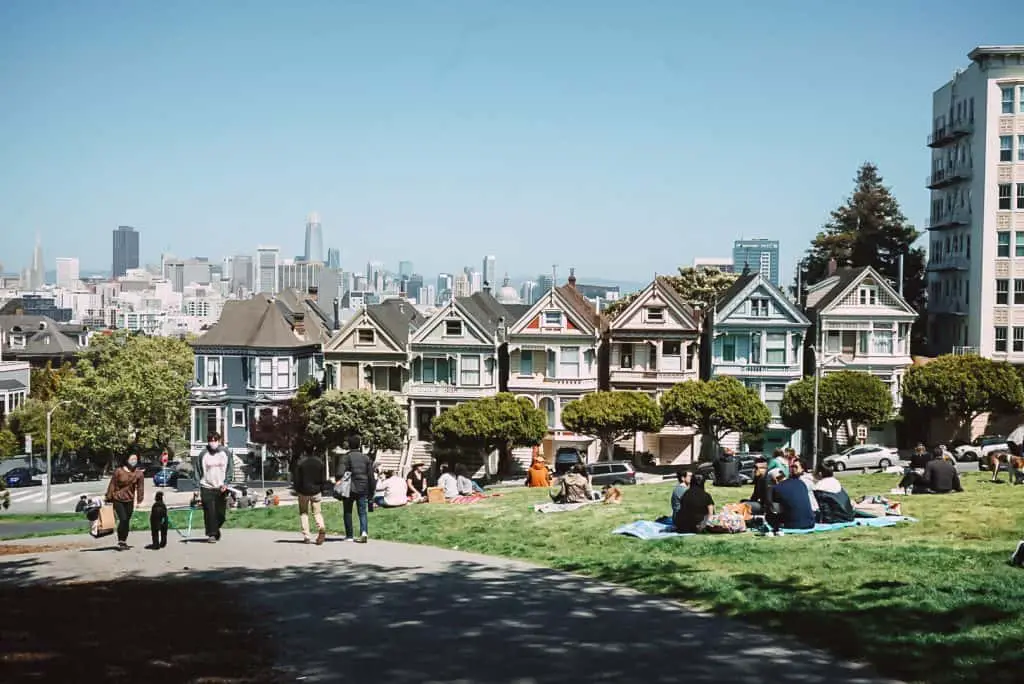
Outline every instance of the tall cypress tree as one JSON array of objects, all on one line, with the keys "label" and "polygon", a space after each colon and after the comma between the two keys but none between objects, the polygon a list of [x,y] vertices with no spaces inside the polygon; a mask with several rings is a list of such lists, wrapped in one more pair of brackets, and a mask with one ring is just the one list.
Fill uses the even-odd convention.
[{"label": "tall cypress tree", "polygon": [[[839,266],[856,267],[871,266],[895,285],[898,281],[900,256],[903,255],[903,297],[920,313],[924,312],[926,300],[925,257],[924,248],[912,246],[921,234],[907,219],[873,163],[867,161],[859,168],[855,181],[855,190],[843,205],[832,211],[830,220],[816,236],[800,265],[801,279],[804,287],[826,278],[830,259],[835,258]],[[915,324],[913,337],[917,348],[923,343],[924,319],[922,315]]]}]

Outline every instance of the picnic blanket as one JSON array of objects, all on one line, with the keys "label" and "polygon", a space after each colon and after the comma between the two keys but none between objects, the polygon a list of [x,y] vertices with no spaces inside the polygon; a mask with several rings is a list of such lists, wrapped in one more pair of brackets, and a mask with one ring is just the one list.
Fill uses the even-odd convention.
[{"label": "picnic blanket", "polygon": [[464,495],[466,496],[461,496],[448,500],[448,503],[453,504],[475,504],[489,497],[478,495]]},{"label": "picnic blanket", "polygon": [[[629,536],[644,540],[651,540],[678,537],[696,536],[692,533],[678,533],[666,517],[655,521],[638,521],[624,525],[612,531],[613,534]],[[833,531],[850,527],[888,527],[896,525],[902,522],[918,522],[915,518],[904,516],[887,516],[875,518],[863,518],[849,523],[817,524],[814,529],[798,530],[783,529],[784,534],[793,534],[798,535]]]},{"label": "picnic blanket", "polygon": [[545,513],[558,513],[576,510],[582,507],[590,505],[591,502],[563,504],[548,502],[549,503],[535,504],[533,508],[534,512]]},{"label": "picnic blanket", "polygon": [[783,534],[807,534],[823,532],[828,532],[853,527],[890,527],[898,524],[902,522],[918,522],[915,518],[904,516],[897,516],[892,515],[870,518],[859,518],[852,522],[843,522],[826,524],[820,523],[816,525],[813,529],[789,529],[783,528]]}]

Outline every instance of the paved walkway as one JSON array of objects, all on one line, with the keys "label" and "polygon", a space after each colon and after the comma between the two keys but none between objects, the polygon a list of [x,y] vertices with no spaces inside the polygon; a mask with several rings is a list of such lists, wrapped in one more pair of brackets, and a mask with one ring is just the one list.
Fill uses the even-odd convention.
[{"label": "paved walkway", "polygon": [[[322,547],[299,545],[297,535],[271,531],[226,530],[222,543],[184,542],[176,535],[162,552],[143,549],[149,534],[134,533],[130,541],[140,545],[124,553],[113,552],[111,542],[76,536],[53,539],[55,543],[82,543],[82,549],[34,555],[0,557],[0,584],[25,583],[57,578],[95,581],[140,576],[211,577],[233,585],[250,597],[253,607],[279,639],[281,681],[330,682],[375,680],[394,684],[514,682],[520,684],[620,682],[781,682],[882,683],[864,668],[844,663],[783,638],[771,637],[734,621],[698,613],[671,602],[522,563],[440,549],[373,541],[366,546],[330,540]],[[48,540],[33,539],[23,542],[38,545]]]}]

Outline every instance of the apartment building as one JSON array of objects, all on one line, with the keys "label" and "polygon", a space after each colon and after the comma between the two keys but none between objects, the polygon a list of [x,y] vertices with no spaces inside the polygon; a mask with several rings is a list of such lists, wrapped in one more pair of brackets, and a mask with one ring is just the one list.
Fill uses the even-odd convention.
[{"label": "apartment building", "polygon": [[967,55],[972,62],[933,94],[933,125],[927,143],[932,152],[931,173],[926,180],[931,196],[928,279],[929,283],[928,332],[931,353],[978,353],[984,356],[1019,363],[1024,362],[1024,45],[977,47]]}]

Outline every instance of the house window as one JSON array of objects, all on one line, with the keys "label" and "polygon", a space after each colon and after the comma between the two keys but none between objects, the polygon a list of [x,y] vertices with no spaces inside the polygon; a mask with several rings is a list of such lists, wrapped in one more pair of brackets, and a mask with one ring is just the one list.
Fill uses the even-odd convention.
[{"label": "house window", "polygon": [[422,360],[422,382],[426,384],[450,384],[450,364],[448,358],[426,358]]},{"label": "house window", "polygon": [[1002,183],[998,185],[998,209],[1003,210],[1007,210],[1011,209],[1011,183]]},{"label": "house window", "polygon": [[463,324],[461,320],[447,320],[445,323],[445,335],[449,337],[461,337],[463,334]]},{"label": "house window", "polygon": [[870,286],[861,286],[858,291],[858,303],[862,306],[873,306],[877,304],[877,288]]},{"label": "house window", "polygon": [[769,316],[769,304],[768,299],[762,298],[754,298],[750,300],[751,308],[751,317],[765,317]]},{"label": "house window", "polygon": [[662,348],[662,356],[680,356],[682,344],[680,341],[664,341]]},{"label": "house window", "polygon": [[889,327],[887,328],[876,328],[872,334],[872,355],[884,355],[891,356],[893,353],[893,330]]},{"label": "house window", "polygon": [[357,344],[366,345],[371,345],[375,343],[375,332],[371,327],[357,330]]},{"label": "house window", "polygon": [[520,353],[520,365],[519,374],[523,376],[533,376],[533,351],[521,350]]},{"label": "house window", "polygon": [[375,391],[380,391],[401,392],[402,388],[402,369],[396,366],[378,366],[373,368],[373,387]]},{"label": "house window", "polygon": [[26,345],[26,339],[24,335],[10,335],[10,343],[12,348],[24,348]]},{"label": "house window", "polygon": [[761,364],[761,333],[755,332],[750,334],[750,364]]},{"label": "house window", "polygon": [[489,385],[494,385],[494,379],[495,359],[489,356],[484,362],[484,384]]},{"label": "house window", "polygon": [[1001,113],[1004,114],[1014,114],[1014,87],[1003,87],[1001,90],[1001,106],[1002,104]]},{"label": "house window", "polygon": [[1024,327],[1013,327],[1013,352],[1024,352]]},{"label": "house window", "polygon": [[694,370],[695,365],[696,353],[696,344],[692,343],[687,345],[686,352],[686,370]]},{"label": "house window", "polygon": [[1012,150],[1013,136],[1009,135],[999,136],[1000,150],[999,162],[1011,162],[1013,158]]},{"label": "house window", "polygon": [[206,442],[209,434],[218,431],[218,409],[214,408],[194,408],[193,435],[193,442],[197,443]]},{"label": "house window", "polygon": [[265,358],[258,359],[259,369],[259,382],[258,387],[261,389],[273,389],[273,385],[274,363],[273,359]]},{"label": "house window", "polygon": [[546,378],[556,378],[556,355],[554,350],[548,350],[546,354]]},{"label": "house window", "polygon": [[277,361],[277,389],[286,389],[292,386],[291,383],[291,359],[287,358],[279,358]]},{"label": "house window", "polygon": [[1007,352],[1007,326],[995,326],[995,352]]},{"label": "house window", "polygon": [[787,361],[786,333],[769,333],[766,337],[766,349],[765,356],[767,364],[776,365],[785,365]]},{"label": "house window", "polygon": [[1010,257],[1010,231],[997,231],[997,257]]},{"label": "house window", "polygon": [[658,349],[657,344],[652,342],[648,346],[648,360],[647,369],[650,371],[656,371],[658,368]]},{"label": "house window", "polygon": [[240,408],[233,408],[232,411],[232,427],[238,427],[245,428],[245,416],[246,418],[245,410]]},{"label": "house window", "polygon": [[203,386],[206,377],[205,366],[206,357],[197,355],[195,358],[195,382],[197,386]]},{"label": "house window", "polygon": [[629,343],[625,343],[620,346],[620,368],[629,369],[633,368],[634,351],[633,344]]},{"label": "house window", "polygon": [[1009,303],[1009,279],[996,279],[996,305],[1005,305]]},{"label": "house window", "polygon": [[[1024,183],[1018,183],[1017,186],[1016,209],[1024,209]],[[1021,150],[1024,151],[1024,137],[1022,137],[1021,146]]]},{"label": "house window", "polygon": [[828,332],[826,336],[826,353],[831,354],[837,354],[841,352],[841,333],[837,331]]},{"label": "house window", "polygon": [[722,339],[722,360],[725,362],[734,362],[736,359],[736,338],[731,335],[725,335]]},{"label": "house window", "polygon": [[1016,305],[1024,305],[1024,279],[1017,278],[1019,279],[1014,279],[1014,296],[1013,303]]},{"label": "house window", "polygon": [[[1017,140],[1017,161],[1024,161],[1024,135],[1018,135]],[[1022,106],[1024,106],[1024,101],[1022,101]],[[1021,99],[1024,100],[1024,98]]]},{"label": "house window", "polygon": [[562,311],[552,310],[554,311],[544,311],[543,316],[543,327],[549,327],[560,328],[562,325]]},{"label": "house window", "polygon": [[787,386],[783,384],[766,384],[764,387],[764,401],[773,419],[778,420],[781,416],[781,403]]},{"label": "house window", "polygon": [[220,357],[207,357],[206,362],[206,380],[205,385],[209,387],[214,387],[222,384],[221,363]]},{"label": "house window", "polygon": [[660,323],[664,321],[664,309],[661,307],[648,307],[647,310],[647,318],[648,322],[656,322]]},{"label": "house window", "polygon": [[460,371],[460,381],[463,386],[480,386],[480,365],[481,359],[479,355],[461,356]]},{"label": "house window", "polygon": [[540,409],[545,412],[547,425],[549,429],[555,429],[555,407],[554,400],[549,397],[545,397],[540,400]]},{"label": "house window", "polygon": [[560,351],[559,366],[558,370],[560,378],[578,378],[580,375],[580,349],[577,347],[561,347]]}]

